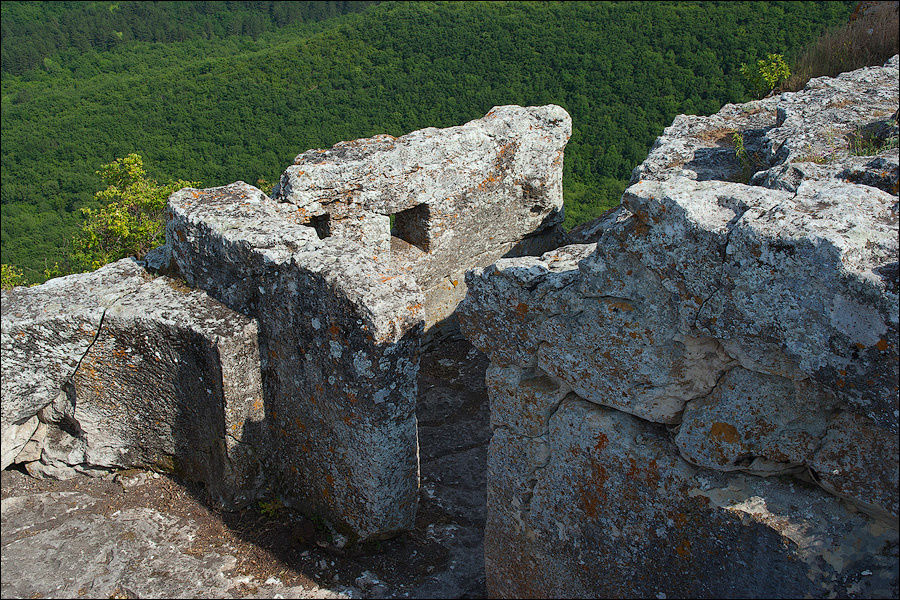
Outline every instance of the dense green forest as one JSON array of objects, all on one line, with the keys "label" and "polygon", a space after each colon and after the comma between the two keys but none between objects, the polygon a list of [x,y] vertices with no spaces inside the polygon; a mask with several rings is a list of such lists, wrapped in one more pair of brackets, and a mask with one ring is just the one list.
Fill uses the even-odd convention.
[{"label": "dense green forest", "polygon": [[571,113],[575,128],[563,163],[567,226],[586,221],[617,202],[632,169],[643,159],[655,138],[677,113],[710,114],[726,103],[751,99],[739,66],[776,51],[790,60],[827,27],[847,22],[853,2],[532,2],[445,3],[112,2],[2,3],[2,262],[17,264],[31,281],[43,280],[43,269],[66,254],[66,244],[82,219],[79,208],[96,206],[99,166],[135,151],[143,155],[148,172],[157,180],[188,179],[210,187],[236,181],[273,181],[300,151],[379,133],[398,135],[427,126],[445,127],[483,116],[493,105],[558,103]]}]

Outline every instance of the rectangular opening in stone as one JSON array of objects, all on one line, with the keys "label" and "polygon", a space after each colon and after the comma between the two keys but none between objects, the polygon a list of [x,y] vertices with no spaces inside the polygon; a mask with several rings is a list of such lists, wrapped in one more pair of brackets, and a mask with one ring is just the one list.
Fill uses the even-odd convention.
[{"label": "rectangular opening in stone", "polygon": [[430,207],[426,204],[422,204],[392,215],[392,222],[391,235],[419,248],[425,252],[430,250]]},{"label": "rectangular opening in stone", "polygon": [[331,236],[331,232],[330,215],[326,213],[322,215],[311,217],[309,223],[315,230],[320,239],[324,239]]}]

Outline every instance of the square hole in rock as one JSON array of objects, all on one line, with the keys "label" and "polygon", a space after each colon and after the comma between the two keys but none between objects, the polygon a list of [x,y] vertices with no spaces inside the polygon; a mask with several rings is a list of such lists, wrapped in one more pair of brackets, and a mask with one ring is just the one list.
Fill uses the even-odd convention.
[{"label": "square hole in rock", "polygon": [[422,204],[392,215],[391,235],[419,248],[425,252],[429,252],[431,238],[430,207],[426,204]]},{"label": "square hole in rock", "polygon": [[322,215],[311,217],[309,223],[315,230],[320,239],[324,239],[331,236],[330,215],[326,213]]}]

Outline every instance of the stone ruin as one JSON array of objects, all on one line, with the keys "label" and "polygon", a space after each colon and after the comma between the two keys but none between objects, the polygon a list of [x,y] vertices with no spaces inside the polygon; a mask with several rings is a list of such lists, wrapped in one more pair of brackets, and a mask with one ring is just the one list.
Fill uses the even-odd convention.
[{"label": "stone ruin", "polygon": [[302,153],[285,172],[271,197],[242,182],[207,190],[183,189],[168,199],[166,245],[147,256],[148,269],[128,258],[91,273],[60,278],[34,288],[19,288],[3,293],[3,468],[16,461],[34,474],[64,477],[67,473],[138,467],[170,471],[204,483],[212,496],[228,506],[240,506],[264,494],[277,493],[290,505],[328,520],[352,540],[387,536],[413,527],[418,495],[416,384],[420,346],[454,333],[454,309],[465,294],[464,272],[508,256],[554,248],[561,237],[563,149],[571,133],[571,119],[561,107],[496,107],[481,119],[446,129],[429,128],[396,138],[384,135]]},{"label": "stone ruin", "polygon": [[[636,168],[620,208],[572,234],[579,242],[536,257],[505,259],[467,274],[468,295],[457,311],[464,334],[492,359],[487,374],[493,432],[488,457],[485,553],[488,594],[499,597],[898,597],[898,60],[896,56],[884,65],[811,81],[805,90],[723,109],[711,117],[679,116],[657,141],[645,162]],[[876,154],[860,157],[849,151],[853,136],[873,135]],[[747,153],[736,152],[736,134]]]},{"label": "stone ruin", "polygon": [[[212,498],[236,507],[274,492],[305,512],[323,516],[354,540],[380,538],[412,527],[417,501],[416,379],[419,350],[459,331],[488,356],[491,411],[485,562],[489,595],[501,597],[898,596],[898,56],[885,65],[813,81],[801,92],[725,107],[712,117],[678,116],[635,170],[620,208],[566,235],[560,233],[562,156],[572,123],[561,107],[499,107],[467,125],[359,140],[300,154],[269,197],[243,182],[208,190],[182,189],[168,201],[167,243],[142,263],[126,259],[92,272],[2,293],[3,459],[41,477],[133,467],[173,472],[204,483]],[[876,154],[850,153],[853,140],[865,138]]]}]

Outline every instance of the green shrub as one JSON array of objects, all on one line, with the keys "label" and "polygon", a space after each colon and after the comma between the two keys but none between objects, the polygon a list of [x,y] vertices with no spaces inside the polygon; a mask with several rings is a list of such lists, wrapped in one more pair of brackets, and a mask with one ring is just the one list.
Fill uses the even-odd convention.
[{"label": "green shrub", "polygon": [[0,289],[10,289],[16,286],[25,285],[26,281],[22,271],[14,266],[6,264],[0,264]]},{"label": "green shrub", "polygon": [[[182,187],[195,187],[199,183],[180,180],[162,185],[146,176],[141,155],[133,153],[102,166],[98,172],[107,187],[94,195],[104,205],[99,209],[82,208],[86,220],[72,242],[70,257],[72,270],[78,272],[95,270],[108,263],[130,256],[142,257],[148,251],[164,242],[164,223],[163,216],[168,196]],[[50,270],[47,275],[63,274]]]},{"label": "green shrub", "polygon": [[740,68],[742,75],[746,78],[757,94],[761,97],[773,90],[790,77],[790,70],[782,55],[769,53],[766,58],[758,60],[755,65],[742,64]]}]

